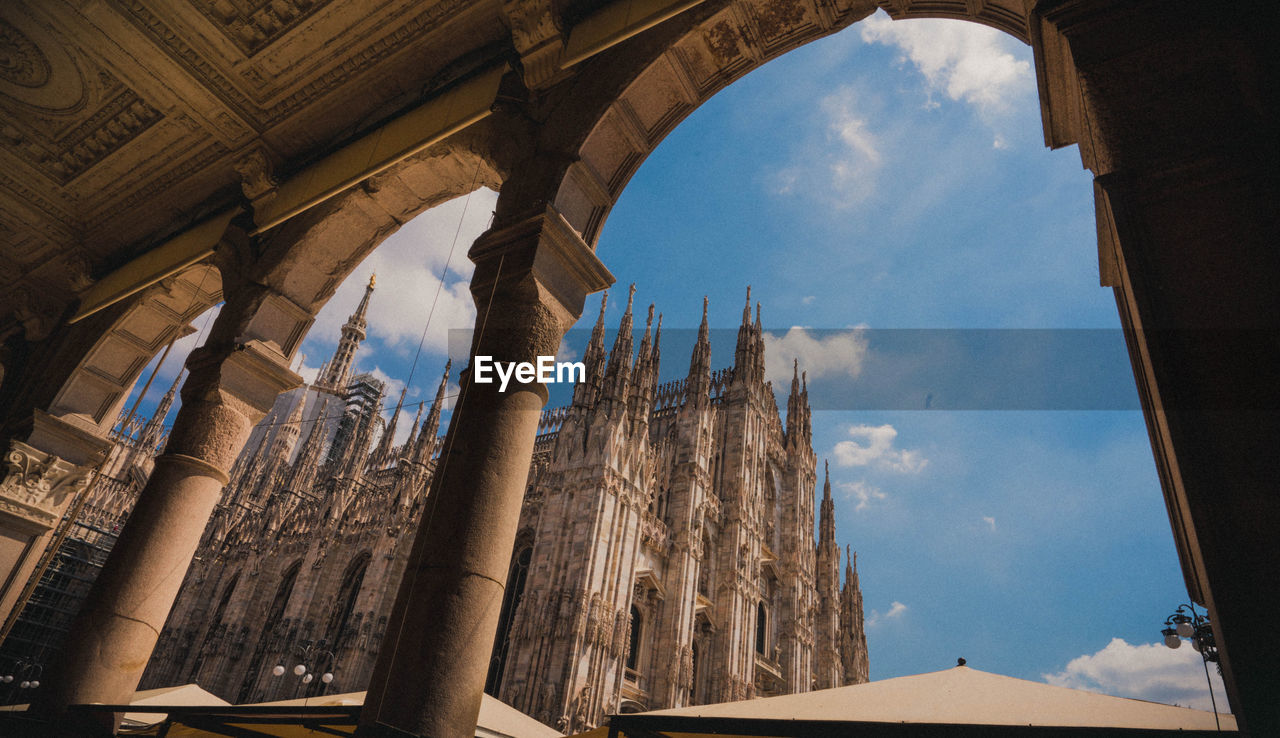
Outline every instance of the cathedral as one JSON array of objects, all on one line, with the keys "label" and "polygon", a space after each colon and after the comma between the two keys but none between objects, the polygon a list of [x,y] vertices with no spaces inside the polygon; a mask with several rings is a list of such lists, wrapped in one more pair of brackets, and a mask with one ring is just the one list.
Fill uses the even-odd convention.
[{"label": "cathedral", "polygon": [[[842,578],[830,483],[824,474],[820,501],[806,382],[796,367],[782,420],[766,371],[759,305],[752,321],[749,290],[731,367],[712,371],[706,306],[685,379],[660,384],[661,320],[650,305],[638,350],[634,345],[633,286],[615,340],[605,348],[605,297],[583,358],[587,379],[575,385],[571,404],[542,412],[485,691],[566,734],[597,726],[607,714],[779,695],[868,681],[868,661],[855,559],[846,556]],[[385,384],[368,374],[351,375],[375,285],[372,278],[356,311],[344,325],[338,349],[312,384],[282,395],[251,436],[209,524],[143,680],[142,689],[194,682],[230,701],[244,703],[362,690],[370,678],[417,523],[431,503],[428,492],[435,468],[449,458],[439,431],[451,371],[447,365],[432,403],[421,405],[405,442],[394,443],[406,393],[401,392],[390,421],[381,420]]]}]

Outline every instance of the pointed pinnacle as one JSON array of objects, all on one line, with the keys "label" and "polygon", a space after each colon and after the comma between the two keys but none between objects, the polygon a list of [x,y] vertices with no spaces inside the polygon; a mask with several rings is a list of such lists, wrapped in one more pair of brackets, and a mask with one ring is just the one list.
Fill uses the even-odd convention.
[{"label": "pointed pinnacle", "polygon": [[707,316],[709,300],[708,296],[704,295],[702,318],[703,323],[705,323],[707,319]]},{"label": "pointed pinnacle", "polygon": [[651,303],[648,307],[648,313],[646,323],[646,330],[652,326],[654,318],[655,312],[655,306]]}]

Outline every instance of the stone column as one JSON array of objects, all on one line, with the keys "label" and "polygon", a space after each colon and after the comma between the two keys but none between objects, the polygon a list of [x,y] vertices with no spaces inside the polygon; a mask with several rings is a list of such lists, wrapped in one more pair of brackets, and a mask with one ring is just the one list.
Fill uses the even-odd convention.
[{"label": "stone column", "polygon": [[182,402],[164,453],[155,459],[155,468],[71,630],[56,668],[48,673],[34,710],[53,718],[57,726],[77,735],[102,733],[115,725],[73,726],[62,712],[67,705],[90,703],[127,704],[137,686],[193,556],[204,527],[228,479],[228,471],[253,426],[267,412],[278,393],[298,385],[302,379],[289,370],[285,356],[273,344],[254,340],[198,349],[187,360],[189,375],[182,388]]},{"label": "stone column", "polygon": [[[456,738],[473,737],[540,415],[548,393],[539,383],[511,384],[501,393],[498,384],[475,384],[469,367],[460,377],[461,391],[375,669],[361,717],[360,735],[404,735]],[[563,334],[580,316],[586,295],[612,284],[612,276],[558,212],[548,206],[545,211],[482,235],[468,255],[478,264],[470,287],[479,311],[471,356],[486,355],[503,362],[528,361],[557,352]]]},{"label": "stone column", "polygon": [[64,419],[36,410],[32,432],[24,440],[12,440],[4,458],[7,472],[0,484],[0,623],[4,624],[0,637],[6,633],[17,613],[18,600],[52,533],[66,509],[88,482],[91,468],[103,458],[110,442],[95,434],[91,423],[81,422],[74,416]]}]

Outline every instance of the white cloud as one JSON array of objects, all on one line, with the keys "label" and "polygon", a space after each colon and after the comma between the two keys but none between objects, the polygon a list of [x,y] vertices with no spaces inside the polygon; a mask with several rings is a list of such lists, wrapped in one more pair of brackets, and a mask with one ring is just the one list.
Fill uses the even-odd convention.
[{"label": "white cloud", "polygon": [[852,482],[845,482],[837,483],[836,487],[843,491],[846,497],[856,503],[855,511],[863,510],[874,501],[884,500],[888,497],[884,492],[862,480]]},{"label": "white cloud", "polygon": [[827,376],[856,378],[861,371],[867,350],[867,339],[864,329],[850,329],[815,338],[805,328],[793,327],[780,337],[768,332],[763,333],[766,364],[766,379],[773,381],[776,388],[787,388],[793,375],[793,360],[798,360],[800,370],[806,372],[811,379]]},{"label": "white cloud", "polygon": [[989,526],[990,530],[994,532],[996,529],[996,521],[994,517],[987,516],[983,516],[982,520]]},{"label": "white cloud", "polygon": [[902,60],[911,62],[924,75],[932,91],[944,92],[951,100],[968,102],[985,114],[1006,112],[1012,98],[1032,91],[1032,71],[1030,61],[1015,57],[1018,41],[994,29],[976,24],[937,19],[920,19],[893,21],[881,11],[862,22],[861,38],[868,43],[879,43],[896,47],[902,52]]},{"label": "white cloud", "polygon": [[809,295],[802,298],[802,304],[807,306],[813,304],[817,297],[813,295]]},{"label": "white cloud", "polygon": [[897,449],[893,447],[898,431],[891,425],[872,426],[861,424],[848,427],[848,433],[853,440],[841,441],[835,445],[832,454],[839,466],[867,466],[883,471],[902,473],[919,473],[928,463],[919,450]]},{"label": "white cloud", "polygon": [[[1158,643],[1132,645],[1120,638],[1113,638],[1107,646],[1093,654],[1086,654],[1071,660],[1061,672],[1041,675],[1047,684],[1208,710],[1212,706],[1205,677],[1201,655],[1186,644],[1175,650]],[[1211,664],[1209,668],[1219,711],[1228,712],[1222,680]]]},{"label": "white cloud", "polygon": [[384,390],[384,405],[390,405],[394,408],[394,404],[398,399],[400,391],[404,388],[404,381],[400,379],[391,377],[379,367],[376,366],[367,372],[385,384]]},{"label": "white cloud", "polygon": [[[480,190],[465,198],[458,198],[416,217],[380,245],[344,282],[317,316],[309,337],[333,349],[342,326],[359,304],[370,274],[377,273],[377,283],[368,311],[368,334],[401,353],[412,355],[427,325],[424,350],[440,353],[447,351],[449,329],[473,329],[476,313],[468,286],[473,267],[465,253],[487,225],[497,194],[488,190]],[[368,349],[362,348],[357,360],[368,357]]]},{"label": "white cloud", "polygon": [[796,163],[775,173],[773,190],[777,194],[795,194],[801,184],[806,195],[816,192],[835,207],[847,207],[870,197],[876,189],[876,176],[883,163],[879,138],[872,130],[866,114],[858,109],[858,93],[851,87],[843,87],[822,100],[820,107],[825,126],[822,141],[809,146]]},{"label": "white cloud", "polygon": [[557,351],[555,358],[556,362],[566,362],[577,361],[579,357],[578,352],[566,342],[563,341]]},{"label": "white cloud", "polygon": [[873,610],[870,616],[866,618],[864,626],[868,628],[877,626],[885,621],[900,619],[908,609],[906,605],[898,601],[893,601],[888,611],[882,614],[877,610]]},{"label": "white cloud", "polygon": [[300,354],[298,362],[293,370],[302,377],[303,381],[309,384],[314,382],[318,378],[319,372],[319,367],[310,365],[307,360],[309,358],[304,354]]}]

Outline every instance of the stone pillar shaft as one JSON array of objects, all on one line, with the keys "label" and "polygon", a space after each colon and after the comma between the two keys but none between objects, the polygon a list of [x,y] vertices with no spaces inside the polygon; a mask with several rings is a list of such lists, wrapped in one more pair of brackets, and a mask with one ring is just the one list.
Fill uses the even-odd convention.
[{"label": "stone pillar shaft", "polygon": [[[369,688],[361,721],[362,735],[405,734],[437,738],[470,737],[474,733],[541,410],[548,395],[541,384],[512,384],[502,393],[498,384],[476,384],[469,368],[460,377],[461,392]],[[558,213],[549,207],[545,212],[481,236],[469,255],[478,264],[471,289],[479,310],[471,354],[492,356],[495,361],[535,361],[538,355],[555,355],[563,334],[580,316],[586,295],[609,285],[613,277]]]},{"label": "stone pillar shaft", "polygon": [[[301,382],[288,368],[283,355],[266,344],[252,341],[221,349],[206,347],[193,352],[187,363],[190,374],[182,389],[183,400],[164,454],[157,457],[154,470],[72,628],[59,661],[43,682],[47,685],[33,709],[60,720],[67,705],[90,703],[125,704],[135,691],[194,554],[202,532],[228,478],[227,473],[255,422],[263,416],[278,393]],[[105,732],[109,726],[76,726],[79,731]]]}]

